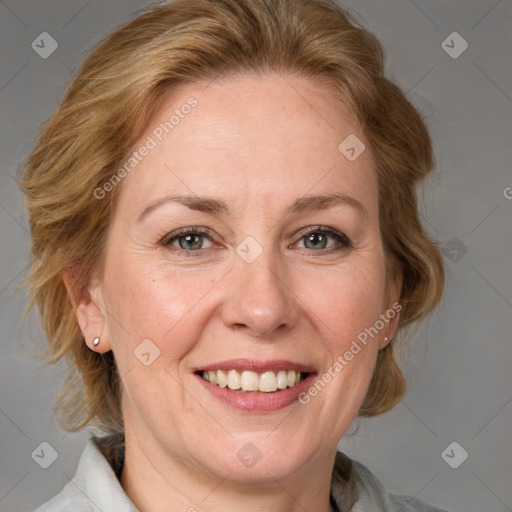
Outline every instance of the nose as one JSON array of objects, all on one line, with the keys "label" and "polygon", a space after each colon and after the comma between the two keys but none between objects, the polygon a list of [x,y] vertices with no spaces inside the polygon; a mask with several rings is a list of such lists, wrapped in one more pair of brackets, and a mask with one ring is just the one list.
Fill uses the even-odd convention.
[{"label": "nose", "polygon": [[272,338],[283,333],[294,325],[299,317],[299,313],[297,303],[298,299],[293,292],[290,276],[275,264],[271,256],[262,254],[257,260],[249,264],[242,260],[238,261],[230,275],[226,297],[223,305],[222,318],[224,322],[229,328],[246,332],[249,336]]}]

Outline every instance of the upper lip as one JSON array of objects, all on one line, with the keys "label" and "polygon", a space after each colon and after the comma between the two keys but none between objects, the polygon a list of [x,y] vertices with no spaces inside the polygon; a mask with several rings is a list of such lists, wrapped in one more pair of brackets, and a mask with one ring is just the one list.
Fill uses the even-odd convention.
[{"label": "upper lip", "polygon": [[247,370],[259,373],[266,371],[294,370],[306,373],[311,373],[315,372],[315,369],[307,365],[300,363],[287,360],[259,360],[238,358],[240,359],[232,359],[216,362],[195,368],[195,371],[228,370],[233,370],[242,371]]}]

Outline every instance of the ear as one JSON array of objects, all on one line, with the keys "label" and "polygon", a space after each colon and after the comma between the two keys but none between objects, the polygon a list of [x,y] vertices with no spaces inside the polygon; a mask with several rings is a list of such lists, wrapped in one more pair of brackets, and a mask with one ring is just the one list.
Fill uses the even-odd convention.
[{"label": "ear", "polygon": [[[99,286],[95,285],[85,292],[79,289],[78,283],[74,275],[73,268],[69,267],[62,273],[62,278],[73,306],[78,323],[87,345],[92,350],[101,353],[111,350],[111,346],[106,327],[106,317],[104,305]],[[97,345],[93,345],[93,340],[98,337],[101,339]]]},{"label": "ear", "polygon": [[387,321],[386,327],[383,330],[382,334],[379,338],[379,349],[384,349],[393,339],[400,325],[400,313],[402,309],[402,306],[399,302],[401,294],[403,279],[403,273],[401,269],[398,269],[394,277],[387,287],[388,293],[386,303],[385,301],[386,308],[383,313]]}]

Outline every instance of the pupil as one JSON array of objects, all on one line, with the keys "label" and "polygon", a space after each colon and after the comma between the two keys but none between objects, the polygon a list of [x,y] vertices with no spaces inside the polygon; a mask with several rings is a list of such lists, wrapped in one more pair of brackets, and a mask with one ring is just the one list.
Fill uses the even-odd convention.
[{"label": "pupil", "polygon": [[321,246],[321,248],[325,248],[325,243],[326,239],[325,235],[324,235],[320,233],[309,234],[308,241],[313,244],[313,247],[317,247]]},{"label": "pupil", "polygon": [[[194,234],[190,235],[187,235],[183,237],[180,238],[180,247],[183,249],[198,249],[201,247],[201,243],[197,240],[200,240],[200,235]],[[182,241],[185,240],[184,244]]]}]

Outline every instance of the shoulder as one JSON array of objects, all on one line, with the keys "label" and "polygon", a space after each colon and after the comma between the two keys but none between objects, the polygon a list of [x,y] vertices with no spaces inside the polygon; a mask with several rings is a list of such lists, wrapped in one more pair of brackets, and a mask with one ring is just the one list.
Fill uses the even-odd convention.
[{"label": "shoulder", "polygon": [[369,469],[363,464],[350,458],[341,452],[337,452],[333,474],[332,487],[331,491],[334,499],[338,505],[340,512],[358,512],[368,510],[378,510],[384,512],[449,512],[444,509],[433,506],[418,498],[412,496],[398,495],[390,493]]},{"label": "shoulder", "polygon": [[359,462],[354,460],[353,464],[359,479],[367,493],[375,499],[380,500],[388,507],[390,512],[449,512],[444,509],[439,508],[413,496],[401,495],[393,494],[387,491],[383,485],[376,477],[366,466]]},{"label": "shoulder", "polygon": [[77,495],[73,495],[73,491],[66,486],[60,493],[39,507],[33,512],[97,512],[99,509],[93,505],[85,503],[82,497]]},{"label": "shoulder", "polygon": [[[101,438],[90,437],[80,458],[77,470],[72,480],[65,485],[61,492],[41,506],[34,512],[100,512],[104,510],[116,510],[116,512],[136,512],[136,508],[124,492],[120,484],[116,473],[119,468],[114,464],[112,435]],[[122,457],[123,444],[118,444],[118,451],[115,455]]]}]

